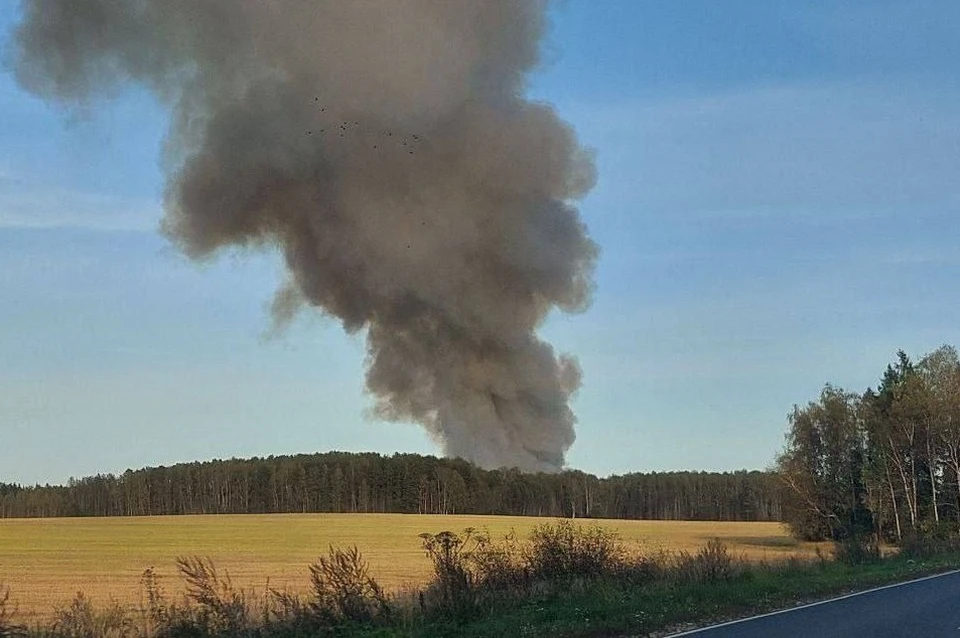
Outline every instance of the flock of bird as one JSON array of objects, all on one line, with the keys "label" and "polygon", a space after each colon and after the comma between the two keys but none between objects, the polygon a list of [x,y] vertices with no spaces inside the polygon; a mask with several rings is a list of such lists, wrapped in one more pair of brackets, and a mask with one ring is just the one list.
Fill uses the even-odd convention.
[{"label": "flock of bird", "polygon": [[[399,134],[395,137],[393,131],[388,130],[384,130],[380,132],[381,137],[392,138],[394,142],[399,141],[401,146],[406,147],[408,154],[412,155],[415,153],[414,149],[414,145],[422,140],[421,136],[417,134],[413,134],[409,136],[400,136]],[[330,134],[334,134],[343,139],[351,128],[359,127],[359,121],[342,121],[329,131]],[[318,135],[328,135],[328,128],[321,128],[316,131]],[[379,150],[383,147],[382,143],[372,145],[373,150]],[[306,131],[307,135],[314,135],[315,130],[311,129]],[[320,105],[319,112],[326,112],[326,107]],[[315,102],[319,102],[319,97],[315,97]]]},{"label": "flock of bird", "polygon": [[[422,141],[422,137],[418,134],[412,134],[408,137],[399,135],[395,136],[392,130],[380,130],[380,136],[391,139],[394,141],[399,141],[401,146],[406,147],[408,154],[414,155],[414,144]],[[340,138],[344,138],[349,130],[360,126],[359,121],[350,121],[344,120],[330,129],[329,133],[337,135]],[[328,135],[328,128],[320,128],[315,131],[320,135]],[[383,148],[382,144],[372,144],[373,150],[379,150]],[[311,129],[306,131],[307,135],[314,136],[315,130]],[[319,113],[326,113],[326,107],[319,106]],[[427,226],[427,220],[421,220],[420,225]],[[407,243],[406,248],[411,250],[411,244]],[[315,102],[319,102],[319,98],[315,98]]]}]

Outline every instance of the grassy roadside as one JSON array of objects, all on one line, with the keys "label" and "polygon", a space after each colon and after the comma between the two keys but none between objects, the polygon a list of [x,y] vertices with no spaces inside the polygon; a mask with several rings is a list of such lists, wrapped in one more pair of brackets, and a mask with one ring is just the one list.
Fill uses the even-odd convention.
[{"label": "grassy roadside", "polygon": [[18,623],[14,605],[8,603],[0,586],[0,638],[31,636],[50,638],[301,638],[325,636],[360,638],[470,638],[510,636],[577,637],[653,636],[755,614],[960,567],[960,548],[953,538],[904,544],[900,554],[881,559],[878,553],[845,554],[863,562],[830,560],[825,557],[756,564],[731,554],[725,544],[716,538],[696,551],[640,555],[629,553],[616,533],[597,527],[561,521],[536,526],[525,542],[510,534],[498,540],[480,531],[421,533],[422,546],[435,570],[427,586],[389,595],[379,586],[357,548],[333,549],[310,565],[311,594],[268,589],[259,593],[237,588],[209,559],[184,557],[176,561],[187,594],[168,596],[165,582],[152,568],[141,576],[140,603],[135,609],[115,602],[103,608],[80,594],[49,623]]},{"label": "grassy roadside", "polygon": [[397,635],[473,638],[514,635],[518,636],[583,637],[660,635],[770,611],[919,577],[960,567],[960,554],[950,554],[919,561],[894,556],[877,563],[855,566],[829,561],[806,563],[795,562],[778,566],[760,566],[748,569],[731,580],[711,582],[653,582],[640,585],[631,585],[609,579],[534,598],[512,605],[501,605],[468,623],[457,626],[436,622],[401,630]]},{"label": "grassy roadside", "polygon": [[[54,607],[68,604],[81,589],[90,600],[101,606],[113,599],[125,605],[136,605],[140,601],[138,583],[143,569],[153,565],[173,597],[183,593],[174,562],[179,555],[196,555],[210,558],[222,572],[229,572],[236,587],[262,591],[268,579],[271,586],[304,594],[310,592],[307,566],[329,547],[357,546],[381,586],[391,592],[425,585],[432,577],[432,567],[422,548],[419,533],[470,528],[485,529],[496,538],[512,532],[523,538],[536,526],[550,519],[501,516],[374,514],[275,514],[267,515],[218,515],[118,518],[0,519],[0,580],[10,585],[24,623],[50,621]],[[596,524],[618,534],[630,552],[695,551],[706,542],[717,537],[736,555],[744,555],[751,561],[787,559],[792,556],[814,559],[817,544],[794,541],[780,523],[737,522],[581,520],[584,525]]]}]

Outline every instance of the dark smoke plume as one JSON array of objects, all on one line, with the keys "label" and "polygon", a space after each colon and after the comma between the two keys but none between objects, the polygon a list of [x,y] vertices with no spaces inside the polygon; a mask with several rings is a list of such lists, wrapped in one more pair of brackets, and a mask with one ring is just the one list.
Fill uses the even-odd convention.
[{"label": "dark smoke plume", "polygon": [[348,332],[365,331],[368,345],[367,386],[383,419],[419,421],[447,452],[486,466],[514,466],[527,470],[559,470],[574,439],[574,417],[568,402],[580,383],[578,365],[535,336],[538,326],[553,307],[576,312],[589,304],[592,269],[598,252],[572,204],[593,186],[593,162],[551,107],[523,99],[526,74],[536,65],[548,7],[546,0],[22,0],[22,20],[11,42],[14,70],[21,85],[39,96],[70,106],[84,106],[132,81],[148,86],[170,110],[172,122],[165,155],[168,178],[163,229],[189,257],[203,259],[228,246],[275,247],[282,252],[291,275],[274,300],[274,319],[281,324],[307,304],[338,318]]}]

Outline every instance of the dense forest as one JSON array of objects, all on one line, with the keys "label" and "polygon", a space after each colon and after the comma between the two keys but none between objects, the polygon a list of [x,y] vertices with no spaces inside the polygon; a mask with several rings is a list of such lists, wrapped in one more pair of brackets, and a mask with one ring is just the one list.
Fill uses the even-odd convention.
[{"label": "dense forest", "polygon": [[818,400],[792,410],[786,449],[778,460],[779,472],[788,488],[784,494],[784,516],[798,537],[809,539],[868,537],[897,542],[914,538],[957,535],[960,524],[960,359],[954,347],[944,346],[914,362],[902,350],[884,372],[877,387],[857,393],[827,384]]},{"label": "dense forest", "polygon": [[602,478],[574,470],[555,474],[525,474],[515,470],[483,470],[464,461],[411,454],[331,453],[188,463],[70,480],[67,485],[26,487],[0,484],[0,517],[119,516],[228,513],[360,512],[529,515],[534,516],[685,520],[779,520],[781,487],[775,475],[758,471],[725,473],[687,472],[632,474]]}]

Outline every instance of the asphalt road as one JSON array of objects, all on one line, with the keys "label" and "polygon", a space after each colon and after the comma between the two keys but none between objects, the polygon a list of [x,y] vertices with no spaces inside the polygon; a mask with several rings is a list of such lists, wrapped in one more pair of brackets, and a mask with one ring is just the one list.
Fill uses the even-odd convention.
[{"label": "asphalt road", "polygon": [[675,635],[696,638],[843,638],[960,637],[960,571],[903,583],[822,602]]}]

